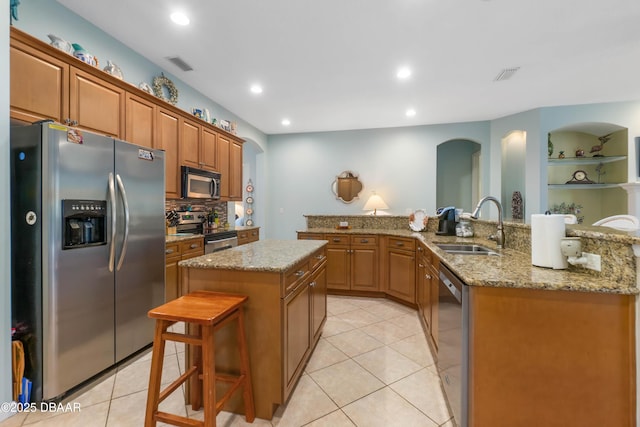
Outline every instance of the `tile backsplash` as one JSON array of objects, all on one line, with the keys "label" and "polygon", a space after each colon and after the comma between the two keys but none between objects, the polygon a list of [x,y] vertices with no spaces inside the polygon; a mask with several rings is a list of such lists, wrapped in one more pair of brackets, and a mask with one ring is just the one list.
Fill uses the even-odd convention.
[{"label": "tile backsplash", "polygon": [[173,210],[174,209],[178,211],[188,210],[189,205],[193,211],[204,211],[208,212],[212,210],[217,213],[221,224],[227,222],[233,223],[233,220],[228,222],[227,216],[227,202],[218,202],[206,199],[165,199],[165,211]]}]

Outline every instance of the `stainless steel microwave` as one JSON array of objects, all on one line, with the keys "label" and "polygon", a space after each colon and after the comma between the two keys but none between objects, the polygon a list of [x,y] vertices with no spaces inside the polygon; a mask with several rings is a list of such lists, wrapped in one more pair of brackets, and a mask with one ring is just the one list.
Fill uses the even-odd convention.
[{"label": "stainless steel microwave", "polygon": [[195,198],[216,199],[220,199],[220,184],[221,174],[216,172],[207,171],[189,167],[183,166],[181,168],[181,196],[184,198]]}]

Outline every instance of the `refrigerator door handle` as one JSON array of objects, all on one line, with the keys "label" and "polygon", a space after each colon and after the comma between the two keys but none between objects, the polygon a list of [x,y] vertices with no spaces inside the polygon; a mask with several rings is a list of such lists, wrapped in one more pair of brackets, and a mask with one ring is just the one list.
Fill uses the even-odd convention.
[{"label": "refrigerator door handle", "polygon": [[124,184],[119,174],[116,174],[116,179],[123,203],[125,222],[124,226],[125,228],[124,233],[123,244],[120,256],[117,267],[117,271],[119,271],[123,264],[127,249],[129,233],[130,215],[129,207]]},{"label": "refrigerator door handle", "polygon": [[109,173],[109,194],[111,206],[111,240],[109,254],[109,271],[112,272],[114,271],[115,252],[116,222],[116,208],[115,189],[114,178],[113,173]]}]

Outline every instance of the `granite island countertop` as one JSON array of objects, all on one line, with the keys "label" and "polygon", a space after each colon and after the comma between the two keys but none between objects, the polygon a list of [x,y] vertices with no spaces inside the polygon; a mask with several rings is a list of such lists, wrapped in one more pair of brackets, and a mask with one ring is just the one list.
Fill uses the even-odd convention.
[{"label": "granite island countertop", "polygon": [[328,243],[323,240],[261,240],[247,244],[185,260],[179,262],[179,266],[187,268],[215,269],[250,271],[284,272],[309,256]]},{"label": "granite island countertop", "polygon": [[[471,286],[502,287],[608,293],[635,295],[640,293],[634,282],[622,280],[614,274],[598,276],[573,269],[560,270],[538,267],[531,264],[531,254],[509,249],[496,249],[495,242],[476,237],[470,238],[437,235],[432,232],[414,232],[409,230],[391,229],[358,229],[310,228],[300,232],[316,233],[359,234],[382,235],[413,238],[424,243],[446,265],[467,284]],[[447,253],[438,247],[435,243],[451,243],[478,244],[494,250],[500,256],[472,255],[460,255]]]}]

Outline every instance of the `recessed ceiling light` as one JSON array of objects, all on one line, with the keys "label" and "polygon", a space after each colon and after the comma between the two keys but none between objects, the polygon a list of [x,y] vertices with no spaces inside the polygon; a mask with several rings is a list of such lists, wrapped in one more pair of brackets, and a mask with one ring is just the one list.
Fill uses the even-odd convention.
[{"label": "recessed ceiling light", "polygon": [[291,124],[290,120],[285,118],[285,119],[282,120],[281,124],[284,126],[289,126]]},{"label": "recessed ceiling light", "polygon": [[401,67],[397,72],[396,76],[397,76],[398,79],[406,79],[411,76],[411,70],[407,67]]},{"label": "recessed ceiling light", "polygon": [[255,94],[260,94],[263,92],[263,88],[259,85],[257,84],[255,84],[251,86],[250,91]]},{"label": "recessed ceiling light", "polygon": [[407,117],[414,117],[416,115],[416,111],[413,109],[408,109],[405,114],[406,114]]},{"label": "recessed ceiling light", "polygon": [[190,21],[190,20],[184,13],[180,12],[175,12],[170,15],[171,20],[175,23],[179,25],[184,26],[189,25]]}]

